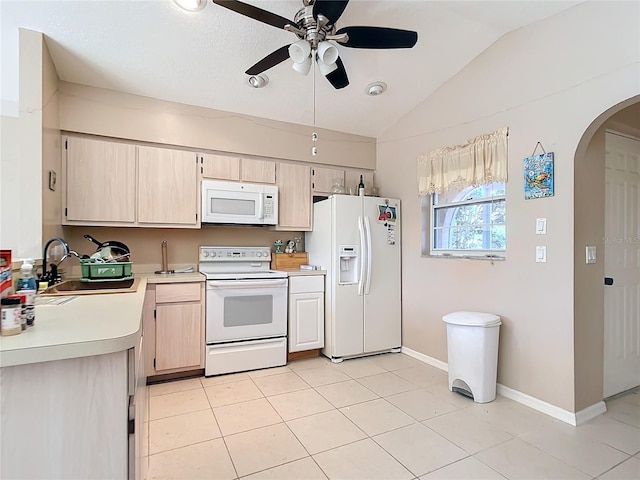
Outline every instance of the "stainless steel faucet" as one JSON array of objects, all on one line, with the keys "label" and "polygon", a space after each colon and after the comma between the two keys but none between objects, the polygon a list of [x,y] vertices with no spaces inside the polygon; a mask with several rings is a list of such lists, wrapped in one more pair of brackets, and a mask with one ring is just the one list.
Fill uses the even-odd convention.
[{"label": "stainless steel faucet", "polygon": [[[57,268],[60,263],[70,256],[75,256],[76,258],[80,258],[80,256],[76,251],[70,250],[68,245],[65,240],[59,237],[54,237],[47,241],[43,249],[42,265],[43,271],[41,278],[42,281],[47,281],[51,285],[58,283],[61,279]],[[63,257],[56,263],[52,263],[48,266],[51,268],[47,271],[48,253],[49,248],[54,242],[58,242],[63,249]]]}]

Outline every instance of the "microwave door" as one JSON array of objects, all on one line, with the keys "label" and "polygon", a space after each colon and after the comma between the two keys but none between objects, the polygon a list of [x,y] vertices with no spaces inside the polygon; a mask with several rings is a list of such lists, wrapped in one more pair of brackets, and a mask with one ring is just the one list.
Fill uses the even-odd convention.
[{"label": "microwave door", "polygon": [[204,221],[226,223],[251,223],[259,218],[259,203],[260,195],[250,192],[230,192],[218,190],[211,190],[207,192],[206,210],[204,214]]}]

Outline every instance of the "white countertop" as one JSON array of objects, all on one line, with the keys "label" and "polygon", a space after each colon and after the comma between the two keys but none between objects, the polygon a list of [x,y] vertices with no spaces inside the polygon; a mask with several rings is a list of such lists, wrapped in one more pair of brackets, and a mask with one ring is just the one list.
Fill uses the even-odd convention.
[{"label": "white countertop", "polygon": [[281,271],[286,272],[288,276],[297,276],[318,275],[326,275],[327,272],[324,270],[312,270],[290,269],[279,269],[279,271]]},{"label": "white countertop", "polygon": [[126,350],[136,345],[142,333],[142,323],[141,319],[147,280],[142,276],[136,292],[56,297],[56,300],[69,299],[66,303],[58,305],[36,305],[36,324],[16,336],[0,336],[0,367],[4,367],[111,353]]}]

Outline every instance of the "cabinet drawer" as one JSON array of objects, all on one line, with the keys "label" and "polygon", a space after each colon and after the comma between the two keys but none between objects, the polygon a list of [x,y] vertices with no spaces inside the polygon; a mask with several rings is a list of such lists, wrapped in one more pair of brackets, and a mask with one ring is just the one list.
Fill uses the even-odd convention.
[{"label": "cabinet drawer", "polygon": [[289,277],[289,293],[293,294],[298,293],[324,292],[324,275],[313,275],[311,276],[295,276]]},{"label": "cabinet drawer", "polygon": [[201,287],[200,283],[176,283],[172,284],[156,284],[156,303],[170,303],[179,302],[200,301],[200,291]]}]

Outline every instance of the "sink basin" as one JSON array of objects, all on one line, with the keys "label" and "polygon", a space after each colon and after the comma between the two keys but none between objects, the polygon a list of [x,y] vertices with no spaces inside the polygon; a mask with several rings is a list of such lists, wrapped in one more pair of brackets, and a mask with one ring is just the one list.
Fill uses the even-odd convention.
[{"label": "sink basin", "polygon": [[49,296],[72,295],[104,294],[111,293],[121,293],[136,292],[139,282],[139,278],[117,281],[87,282],[83,282],[79,280],[67,280],[52,286],[43,291],[39,295]]}]

